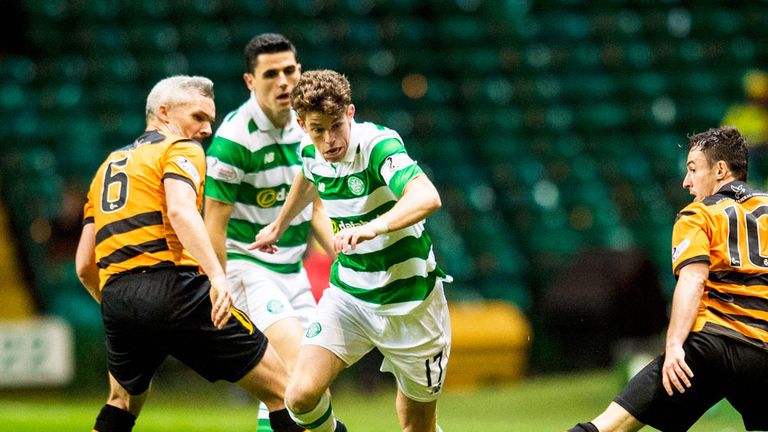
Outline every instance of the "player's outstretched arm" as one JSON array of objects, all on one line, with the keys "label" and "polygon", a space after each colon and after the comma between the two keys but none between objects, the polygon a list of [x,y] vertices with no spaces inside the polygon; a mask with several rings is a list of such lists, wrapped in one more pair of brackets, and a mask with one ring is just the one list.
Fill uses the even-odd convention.
[{"label": "player's outstretched arm", "polygon": [[99,281],[98,268],[95,259],[95,228],[94,223],[86,223],[83,227],[76,253],[76,271],[81,282],[93,298],[99,303],[101,302],[101,293],[99,289]]},{"label": "player's outstretched arm", "polygon": [[313,235],[325,252],[331,257],[335,259],[336,254],[333,248],[333,229],[331,221],[326,212],[321,199],[318,198],[313,201],[313,213],[311,223]]},{"label": "player's outstretched arm", "polygon": [[365,225],[342,230],[334,236],[334,248],[337,253],[343,253],[349,250],[354,250],[358,243],[372,239],[381,234],[401,229],[416,224],[435,212],[441,207],[441,200],[438,192],[427,176],[422,174],[411,179],[405,187],[402,196],[390,210]]},{"label": "player's outstretched arm", "polygon": [[269,253],[273,253],[277,251],[276,243],[288,227],[291,221],[308,205],[318,197],[317,191],[313,183],[306,179],[300,171],[295,178],[286,199],[285,203],[275,221],[263,228],[255,237],[255,241],[248,246],[249,251],[257,249],[263,252]]},{"label": "player's outstretched arm", "polygon": [[209,278],[211,282],[212,322],[217,327],[221,329],[230,317],[232,301],[227,289],[226,277],[208,236],[204,222],[197,209],[195,191],[189,184],[181,180],[166,177],[164,184],[166,195],[168,218],[181,243],[192,255]]},{"label": "player's outstretched arm", "polygon": [[394,207],[380,217],[387,225],[388,231],[395,231],[415,224],[423,220],[441,208],[442,203],[438,192],[432,183],[426,175],[422,174],[415,177],[408,182],[403,190],[403,194]]},{"label": "player's outstretched arm", "polygon": [[662,369],[662,383],[667,393],[672,396],[675,390],[684,393],[686,388],[691,386],[690,378],[693,377],[693,372],[685,361],[685,353],[683,349],[683,345],[693,327],[709,271],[707,262],[698,262],[687,265],[681,269],[673,297],[672,310],[666,338],[665,359]]},{"label": "player's outstretched arm", "polygon": [[205,207],[204,222],[211,241],[220,264],[222,268],[226,268],[226,248],[227,226],[232,214],[233,204],[206,197],[205,200]]}]

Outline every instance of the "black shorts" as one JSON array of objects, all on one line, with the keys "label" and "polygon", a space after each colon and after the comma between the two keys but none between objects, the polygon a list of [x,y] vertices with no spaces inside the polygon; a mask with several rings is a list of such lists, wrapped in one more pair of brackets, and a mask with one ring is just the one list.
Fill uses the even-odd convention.
[{"label": "black shorts", "polygon": [[691,379],[692,386],[682,394],[676,391],[672,397],[668,395],[662,386],[662,370],[664,355],[659,356],[637,374],[614,400],[640,421],[664,432],[686,431],[711,407],[723,398],[727,399],[742,416],[746,430],[768,430],[768,412],[766,408],[768,384],[768,351],[747,344],[728,337],[697,332],[690,334],[684,345],[685,360],[694,375]]},{"label": "black shorts", "polygon": [[103,289],[101,306],[105,332],[109,372],[130,394],[137,395],[146,391],[157,368],[169,354],[187,365],[209,381],[224,380],[236,382],[246,375],[263,357],[268,343],[266,336],[253,325],[244,313],[235,309],[225,328],[217,329],[211,322],[212,306],[209,295],[210,283],[207,277],[190,268],[175,267],[138,273],[124,273],[109,280]]}]

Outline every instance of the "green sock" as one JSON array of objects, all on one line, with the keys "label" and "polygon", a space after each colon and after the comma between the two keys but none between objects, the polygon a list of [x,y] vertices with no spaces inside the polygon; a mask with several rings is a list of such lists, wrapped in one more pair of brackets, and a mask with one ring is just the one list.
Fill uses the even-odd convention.
[{"label": "green sock", "polygon": [[269,412],[265,404],[260,402],[258,413],[258,421],[257,432],[273,432],[273,430],[270,423]]}]

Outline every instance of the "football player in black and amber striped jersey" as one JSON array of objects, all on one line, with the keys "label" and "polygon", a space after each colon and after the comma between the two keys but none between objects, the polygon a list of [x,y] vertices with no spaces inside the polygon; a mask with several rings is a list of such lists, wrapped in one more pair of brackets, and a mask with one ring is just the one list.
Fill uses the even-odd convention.
[{"label": "football player in black and amber striped jersey", "polygon": [[638,373],[602,414],[589,423],[580,423],[570,431],[635,431],[647,424],[664,431],[686,431],[714,404],[725,398],[740,412],[746,430],[768,430],[765,390],[768,386],[768,194],[752,189],[747,185],[748,159],[747,144],[736,128],[724,126],[689,137],[685,179],[683,185],[695,199],[678,214],[673,229],[672,261],[673,273],[677,279],[664,353]]},{"label": "football player in black and amber striped jersey", "polygon": [[289,417],[283,402],[288,375],[284,365],[264,336],[243,313],[233,308],[224,272],[215,254],[200,214],[205,176],[205,156],[199,141],[209,136],[214,118],[213,83],[205,77],[174,76],[158,82],[147,97],[147,129],[134,142],[111,153],[98,170],[91,184],[84,210],[83,229],[77,251],[76,264],[79,277],[92,296],[100,302],[107,341],[110,396],[96,419],[95,432],[130,431],[146,399],[152,376],[165,357],[172,355],[210,381],[222,379],[238,383],[269,407],[273,430],[278,431],[302,431]]}]

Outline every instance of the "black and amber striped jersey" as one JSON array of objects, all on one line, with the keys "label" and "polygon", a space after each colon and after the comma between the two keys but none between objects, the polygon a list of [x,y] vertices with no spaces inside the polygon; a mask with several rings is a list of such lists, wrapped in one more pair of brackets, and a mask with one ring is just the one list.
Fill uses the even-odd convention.
[{"label": "black and amber striped jersey", "polygon": [[715,194],[685,207],[677,216],[673,229],[672,248],[673,271],[676,277],[685,265],[695,262],[708,262],[709,273],[693,330],[733,337],[764,349],[768,349],[768,194],[751,189],[743,182],[728,183]]},{"label": "black and amber striped jersey", "polygon": [[100,288],[113,275],[127,271],[158,266],[198,266],[196,260],[183,248],[167,216],[167,209],[163,182],[167,178],[182,180],[190,184],[196,192],[198,212],[202,209],[203,190],[206,171],[205,155],[201,145],[194,140],[172,135],[164,135],[156,131],[148,131],[131,144],[111,153],[99,168],[90,186],[84,210],[84,224],[94,223],[96,236],[95,258],[99,269]]}]

